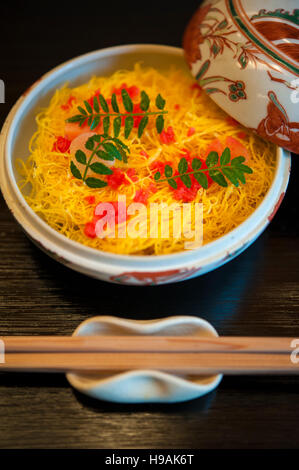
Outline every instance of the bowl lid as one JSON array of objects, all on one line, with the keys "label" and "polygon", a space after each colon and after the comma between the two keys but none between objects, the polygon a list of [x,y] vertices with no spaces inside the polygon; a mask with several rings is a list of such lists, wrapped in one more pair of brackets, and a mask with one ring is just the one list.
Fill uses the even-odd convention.
[{"label": "bowl lid", "polygon": [[244,126],[255,131],[264,138],[295,153],[299,153],[299,19],[298,0],[269,0],[265,8],[261,8],[261,0],[205,0],[191,19],[184,33],[183,44],[186,60],[193,75],[201,86],[219,106]]}]

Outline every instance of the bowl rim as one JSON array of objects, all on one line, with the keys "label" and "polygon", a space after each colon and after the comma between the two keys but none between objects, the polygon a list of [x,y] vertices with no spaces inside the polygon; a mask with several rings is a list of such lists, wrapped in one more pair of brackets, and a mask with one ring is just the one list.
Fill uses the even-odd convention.
[{"label": "bowl rim", "polygon": [[[267,224],[267,219],[284,193],[288,183],[290,168],[290,153],[277,146],[276,157],[276,168],[272,183],[267,193],[259,205],[248,218],[231,231],[215,240],[195,249],[160,255],[136,255],[118,254],[100,250],[86,246],[59,233],[36,214],[26,201],[17,184],[12,166],[12,157],[13,137],[20,121],[24,119],[26,115],[25,111],[31,100],[50,84],[53,79],[58,77],[75,66],[84,64],[96,59],[103,58],[107,56],[123,55],[133,52],[154,52],[163,53],[183,58],[183,48],[154,44],[129,44],[100,49],[73,58],[55,67],[38,79],[17,101],[7,116],[1,131],[1,147],[0,152],[5,154],[0,160],[0,185],[5,199],[14,216],[27,233],[36,232],[32,238],[48,250],[72,262],[74,261],[74,257],[84,258],[97,269],[99,263],[112,264],[132,265],[137,268],[142,263],[142,271],[146,268],[155,268],[155,271],[164,269],[173,263],[177,266],[186,266],[195,262],[205,266],[218,259],[222,258],[225,252],[229,252],[234,245],[245,246],[255,235],[260,233]],[[20,212],[25,210],[25,216]],[[31,220],[31,226],[27,217]]]}]

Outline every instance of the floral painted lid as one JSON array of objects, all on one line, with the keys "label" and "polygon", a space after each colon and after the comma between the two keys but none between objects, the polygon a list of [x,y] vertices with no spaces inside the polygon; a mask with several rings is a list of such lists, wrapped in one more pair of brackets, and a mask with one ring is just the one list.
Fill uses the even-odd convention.
[{"label": "floral painted lid", "polygon": [[200,85],[218,105],[243,125],[255,131],[264,138],[295,153],[299,153],[299,15],[298,0],[265,0],[261,9],[261,0],[205,0],[194,14],[185,31],[183,43],[185,56],[192,73]]}]

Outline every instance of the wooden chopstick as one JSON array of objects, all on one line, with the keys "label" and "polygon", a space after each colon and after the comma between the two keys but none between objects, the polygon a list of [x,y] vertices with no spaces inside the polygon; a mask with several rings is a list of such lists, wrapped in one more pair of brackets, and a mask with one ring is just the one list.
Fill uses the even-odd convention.
[{"label": "wooden chopstick", "polygon": [[289,355],[285,354],[219,353],[151,353],[77,353],[8,353],[5,357],[6,362],[0,365],[0,371],[43,372],[104,372],[123,371],[143,369],[148,369],[190,375],[209,375],[219,373],[236,375],[245,374],[299,374],[299,364],[292,363]]},{"label": "wooden chopstick", "polygon": [[199,375],[220,373],[229,374],[299,374],[299,364],[291,362],[291,352],[294,348],[293,342],[294,338],[252,337],[210,337],[156,336],[80,336],[65,337],[53,336],[11,336],[0,338],[3,342],[5,351],[5,362],[0,364],[0,371],[57,372],[79,371],[94,372],[109,372],[145,369],[151,369],[176,373]]},{"label": "wooden chopstick", "polygon": [[287,337],[223,337],[167,336],[141,336],[136,336],[24,336],[5,336],[0,338],[4,343],[6,354],[14,352],[22,353],[38,352],[42,353],[51,352],[121,352],[204,352],[267,353],[281,353],[289,354],[295,347],[290,345],[295,338]]}]

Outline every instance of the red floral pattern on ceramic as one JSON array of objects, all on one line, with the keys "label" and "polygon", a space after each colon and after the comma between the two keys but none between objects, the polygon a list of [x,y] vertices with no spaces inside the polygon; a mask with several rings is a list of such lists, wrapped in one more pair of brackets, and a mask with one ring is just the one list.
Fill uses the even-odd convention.
[{"label": "red floral pattern on ceramic", "polygon": [[141,272],[139,271],[125,272],[119,275],[110,277],[110,280],[113,282],[129,284],[142,285],[155,285],[173,282],[181,281],[189,278],[199,271],[202,268],[193,268],[187,269],[187,268],[156,272]]}]

